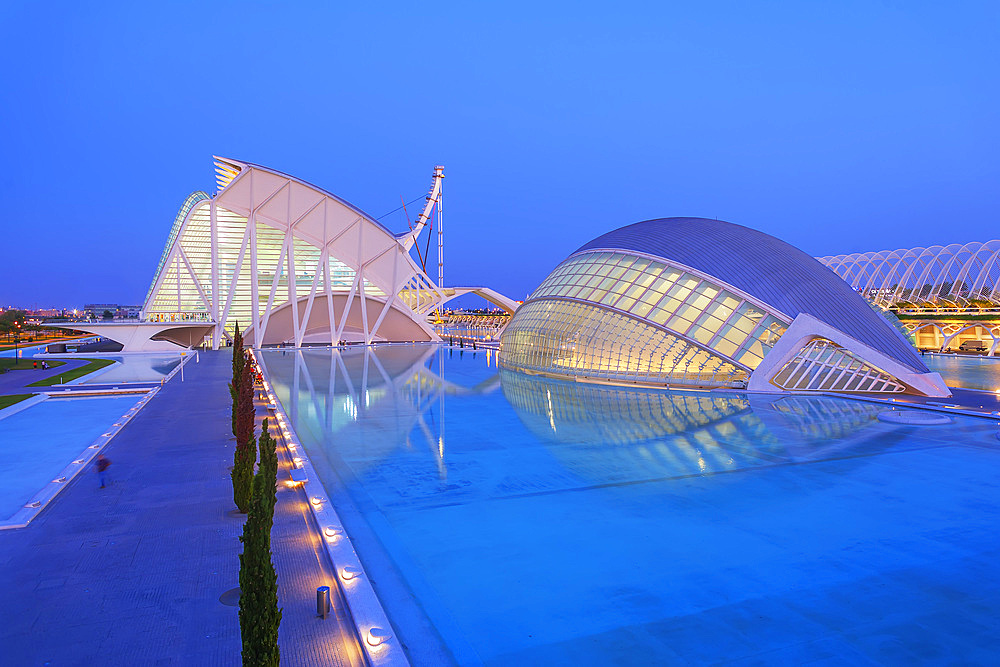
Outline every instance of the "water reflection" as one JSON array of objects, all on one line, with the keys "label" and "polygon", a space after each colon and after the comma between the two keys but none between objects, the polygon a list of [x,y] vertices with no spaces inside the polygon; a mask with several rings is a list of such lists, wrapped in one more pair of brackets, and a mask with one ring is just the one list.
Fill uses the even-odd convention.
[{"label": "water reflection", "polygon": [[[669,391],[599,385],[544,378],[501,369],[500,374],[504,395],[526,427],[542,441],[563,446],[552,448],[567,467],[587,477],[607,478],[609,469],[633,478],[664,477],[729,471],[769,463],[785,463],[819,459],[863,446],[866,453],[874,453],[889,445],[884,428],[872,428],[884,406],[863,402],[815,396],[782,396],[737,393]],[[600,462],[580,453],[583,448],[601,448]]]},{"label": "water reflection", "polygon": [[869,403],[817,396],[781,396],[739,393],[667,391],[570,382],[533,376],[501,368],[500,376],[504,394],[527,427],[542,438],[564,442],[580,442],[596,440],[606,444],[622,444],[643,441],[686,432],[717,431],[721,423],[733,424],[737,430],[745,432],[750,424],[753,437],[761,436],[755,425],[763,424],[776,431],[794,430],[801,439],[814,440],[848,437],[876,421],[877,415],[886,407]]},{"label": "water reflection", "polygon": [[459,502],[726,472],[770,465],[871,454],[893,447],[913,445],[912,428],[905,443],[892,434],[905,428],[878,423],[877,415],[885,406],[836,398],[712,392],[685,392],[604,386],[543,378],[492,367],[494,355],[429,346],[388,346],[375,349],[264,350],[261,358],[281,403],[322,476],[365,486],[366,497],[383,507],[418,502]]},{"label": "water reflection", "polygon": [[653,439],[710,425],[747,411],[750,406],[744,395],[733,394],[687,393],[612,387],[542,378],[501,368],[500,375],[504,395],[527,427],[541,438],[565,442],[580,442],[596,440],[608,444],[621,444]]},{"label": "water reflection", "polygon": [[329,455],[374,463],[389,455],[402,444],[407,450],[422,449],[433,453],[440,477],[446,477],[445,453],[445,396],[490,394],[500,387],[496,373],[468,387],[443,379],[445,358],[436,346],[414,345],[345,349],[264,349],[261,360],[278,396],[300,438],[320,444]]},{"label": "water reflection", "polygon": [[[171,372],[180,362],[180,354],[147,353],[149,354],[101,355],[100,358],[115,360],[117,364],[84,378],[81,382],[85,384],[100,384],[159,381]],[[60,357],[60,359],[73,359],[78,357]]]},{"label": "water reflection", "polygon": [[983,391],[1000,392],[1000,359],[977,356],[969,356],[930,354],[923,357],[930,370],[940,373],[948,386]]}]

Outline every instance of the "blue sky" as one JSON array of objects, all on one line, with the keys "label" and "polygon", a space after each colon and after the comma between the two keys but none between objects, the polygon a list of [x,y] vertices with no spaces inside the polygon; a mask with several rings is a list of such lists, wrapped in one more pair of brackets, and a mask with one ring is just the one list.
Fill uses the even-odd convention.
[{"label": "blue sky", "polygon": [[[214,188],[213,154],[264,164],[314,183],[379,216],[427,191],[434,164],[445,164],[446,284],[485,284],[521,299],[566,255],[602,232],[644,219],[683,215],[715,217],[763,230],[816,255],[996,238],[1000,169],[1000,4],[993,2],[882,2],[496,3],[82,3],[5,1],[0,7],[2,72],[0,82],[0,193],[5,211],[0,303],[74,307],[86,302],[140,303],[177,209],[191,190]],[[407,221],[398,214],[384,221],[401,232]]]}]

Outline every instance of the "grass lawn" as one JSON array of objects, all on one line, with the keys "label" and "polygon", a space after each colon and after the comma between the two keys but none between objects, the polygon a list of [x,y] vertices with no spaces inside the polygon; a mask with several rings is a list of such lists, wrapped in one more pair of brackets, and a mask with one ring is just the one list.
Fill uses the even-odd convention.
[{"label": "grass lawn", "polygon": [[0,396],[0,409],[2,409],[31,397],[34,394],[16,394],[14,395],[8,395]]},{"label": "grass lawn", "polygon": [[115,363],[114,360],[100,359],[93,359],[86,364],[78,368],[70,370],[62,375],[56,375],[46,379],[26,385],[32,387],[41,387],[64,383],[78,378]]},{"label": "grass lawn", "polygon": [[[12,370],[34,370],[33,362],[37,362],[37,368],[41,369],[41,360],[36,360],[29,358],[14,359],[12,358],[0,358],[0,373],[3,369]],[[64,365],[65,361],[51,360],[46,359],[50,368],[54,368],[58,366]]]}]

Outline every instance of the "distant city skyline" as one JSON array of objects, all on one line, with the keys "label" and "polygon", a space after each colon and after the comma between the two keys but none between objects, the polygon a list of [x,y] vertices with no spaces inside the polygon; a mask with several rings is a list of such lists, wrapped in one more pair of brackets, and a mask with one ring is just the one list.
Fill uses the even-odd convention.
[{"label": "distant city skyline", "polygon": [[[435,164],[445,165],[445,283],[489,286],[520,300],[568,254],[610,229],[653,218],[685,215],[719,218],[776,236],[814,256],[995,238],[999,79],[995,68],[999,7],[989,2],[929,3],[713,3],[678,7],[637,4],[554,6],[507,2],[502,13],[488,6],[381,4],[377,10],[306,3],[287,7],[197,5],[197,21],[183,6],[8,3],[0,9],[0,21],[12,27],[0,51],[13,66],[4,71],[0,123],[11,129],[0,167],[0,195],[5,205],[4,261],[0,263],[0,303],[39,307],[80,307],[86,302],[142,303],[176,211],[190,191],[215,191],[212,154],[259,163],[300,176],[378,217],[425,193]],[[394,232],[407,229],[402,210],[382,220]]]}]

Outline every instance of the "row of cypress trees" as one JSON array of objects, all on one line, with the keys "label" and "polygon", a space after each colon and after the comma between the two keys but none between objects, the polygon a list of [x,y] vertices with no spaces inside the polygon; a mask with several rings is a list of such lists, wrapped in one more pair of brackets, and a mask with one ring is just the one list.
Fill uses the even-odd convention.
[{"label": "row of cypress trees", "polygon": [[[255,410],[253,398],[253,368],[244,346],[242,334],[237,323],[233,346],[232,379],[229,389],[232,400],[231,427],[236,440],[233,469],[231,474],[234,501],[239,511],[248,514],[240,539],[244,548],[240,556],[240,591],[239,614],[242,643],[242,661],[244,665],[279,666],[278,632],[282,611],[277,604],[277,579],[272,560],[270,539],[276,498],[277,457],[275,440],[270,436],[267,419],[263,420],[262,430],[256,448],[254,440]],[[259,463],[256,476],[254,470],[259,448]]]},{"label": "row of cypress trees", "polygon": [[252,484],[256,459],[254,436],[255,409],[253,402],[253,377],[251,365],[248,361],[241,333],[237,322],[233,348],[233,380],[229,387],[230,393],[233,400],[232,419],[232,431],[236,439],[233,468],[231,474],[234,501],[239,511],[246,514],[249,510],[252,492]]},{"label": "row of cypress trees", "polygon": [[269,434],[268,421],[265,417],[259,441],[260,462],[252,486],[252,495],[247,519],[240,539],[244,547],[240,560],[239,584],[241,589],[239,612],[242,642],[243,665],[279,666],[278,633],[282,612],[278,606],[276,573],[272,562],[270,537],[276,496],[277,461],[276,442]]}]

